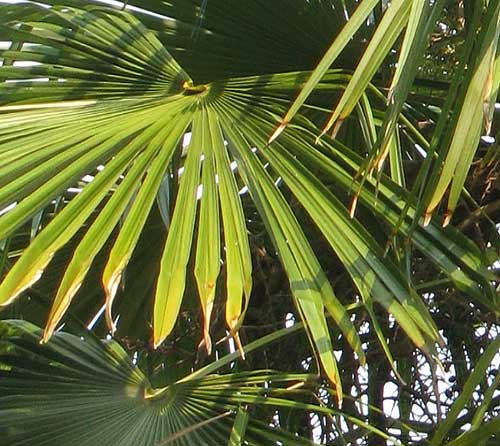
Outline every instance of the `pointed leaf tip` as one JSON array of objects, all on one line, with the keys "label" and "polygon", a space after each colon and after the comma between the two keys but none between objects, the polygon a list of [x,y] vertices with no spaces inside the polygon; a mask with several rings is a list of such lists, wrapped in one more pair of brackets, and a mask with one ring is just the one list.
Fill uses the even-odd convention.
[{"label": "pointed leaf tip", "polygon": [[208,355],[211,355],[212,349],[212,342],[210,334],[209,335],[208,331],[204,331],[203,337],[203,341],[205,345],[205,348]]},{"label": "pointed leaf tip", "polygon": [[82,283],[83,282],[79,281],[74,283],[61,295],[59,290],[54,301],[54,303],[50,311],[44,334],[44,339],[48,340],[65,314],[67,310],[70,305],[73,298],[81,287]]},{"label": "pointed leaf tip", "polygon": [[318,144],[322,137],[333,127],[331,134],[331,139],[335,139],[344,121],[344,118],[340,118],[335,121],[330,120],[324,127],[321,132],[319,136],[315,139],[315,144]]},{"label": "pointed leaf tip", "polygon": [[112,310],[111,305],[106,304],[105,309],[105,316],[106,324],[112,336],[114,334],[116,330],[116,326],[113,320],[112,315]]},{"label": "pointed leaf tip", "polygon": [[278,126],[274,132],[270,137],[268,141],[268,144],[270,144],[277,139],[284,130],[287,125],[288,125],[288,121],[282,121],[279,126]]},{"label": "pointed leaf tip", "polygon": [[116,330],[116,326],[113,321],[112,314],[112,308],[113,302],[117,292],[119,284],[120,284],[122,275],[122,269],[116,271],[111,275],[110,279],[103,284],[106,296],[105,307],[105,317],[108,328],[113,335]]},{"label": "pointed leaf tip", "polygon": [[353,197],[350,208],[349,212],[349,216],[351,219],[354,218],[355,212],[356,210],[359,193],[357,192]]},{"label": "pointed leaf tip", "polygon": [[423,225],[424,227],[428,226],[431,220],[432,216],[432,212],[426,212],[424,215]]},{"label": "pointed leaf tip", "polygon": [[53,329],[48,327],[46,327],[43,333],[43,335],[39,342],[42,345],[47,343],[50,339],[53,333]]},{"label": "pointed leaf tip", "polygon": [[447,212],[444,217],[443,219],[442,226],[444,228],[448,226],[450,222],[452,217],[452,213],[451,212]]},{"label": "pointed leaf tip", "polygon": [[165,338],[161,339],[155,340],[153,342],[153,349],[156,350],[163,342]]},{"label": "pointed leaf tip", "polygon": [[204,308],[204,313],[203,324],[204,322],[203,330],[203,334],[205,345],[206,350],[209,356],[212,350],[212,343],[209,330],[210,328],[210,323],[211,315],[213,308],[213,299],[207,303],[206,308]]},{"label": "pointed leaf tip", "polygon": [[337,403],[339,408],[343,407],[342,406],[343,400],[343,392],[342,388],[340,384],[335,383],[335,388]]},{"label": "pointed leaf tip", "polygon": [[244,360],[246,359],[244,350],[238,331],[237,331],[233,334],[233,338],[236,344],[238,350],[240,354],[242,360]]}]

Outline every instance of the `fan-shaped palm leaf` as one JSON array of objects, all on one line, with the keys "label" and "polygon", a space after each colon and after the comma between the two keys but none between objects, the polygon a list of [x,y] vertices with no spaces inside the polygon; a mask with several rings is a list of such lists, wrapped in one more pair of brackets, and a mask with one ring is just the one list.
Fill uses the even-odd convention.
[{"label": "fan-shaped palm leaf", "polygon": [[[39,444],[77,445],[110,444],[120,446],[197,445],[242,444],[243,437],[246,444],[258,446],[275,445],[277,441],[291,446],[314,444],[306,438],[291,434],[272,426],[266,418],[253,409],[259,407],[284,407],[294,410],[314,410],[331,415],[338,412],[309,402],[316,379],[314,375],[281,373],[268,370],[217,375],[204,373],[190,376],[161,389],[154,389],[140,370],[132,364],[123,348],[114,341],[102,342],[90,335],[81,337],[61,332],[56,333],[47,344],[39,345],[40,329],[26,322],[16,321],[1,321],[0,326],[0,407],[2,439],[12,446]],[[351,417],[351,420],[385,437],[383,433]]]}]

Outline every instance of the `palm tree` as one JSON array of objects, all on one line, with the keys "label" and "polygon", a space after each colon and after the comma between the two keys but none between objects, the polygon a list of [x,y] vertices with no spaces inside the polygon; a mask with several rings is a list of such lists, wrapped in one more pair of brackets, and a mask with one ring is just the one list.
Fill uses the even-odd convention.
[{"label": "palm tree", "polygon": [[[0,432],[10,445],[214,445],[397,444],[457,445],[498,440],[498,339],[499,165],[498,138],[480,137],[497,131],[496,99],[500,83],[499,66],[500,0],[458,2],[416,0],[374,1],[321,0],[128,2],[50,1],[0,5],[1,64],[0,71],[0,234],[2,259],[0,377]],[[392,399],[398,413],[390,413],[385,404]],[[445,377],[456,383],[443,389]]]}]

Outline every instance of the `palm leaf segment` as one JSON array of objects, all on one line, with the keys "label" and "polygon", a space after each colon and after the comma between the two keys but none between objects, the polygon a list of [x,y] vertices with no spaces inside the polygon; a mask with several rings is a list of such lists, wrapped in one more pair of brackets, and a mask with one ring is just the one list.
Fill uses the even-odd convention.
[{"label": "palm leaf segment", "polygon": [[[0,285],[0,304],[7,305],[38,280],[56,252],[84,226],[89,228],[75,249],[55,297],[44,337],[48,339],[70,304],[96,256],[110,237],[114,240],[103,274],[108,323],[112,329],[112,301],[165,176],[180,178],[173,214],[164,246],[154,306],[154,345],[159,345],[173,329],[182,301],[191,253],[195,245],[194,271],[204,317],[206,346],[210,346],[208,328],[223,257],[226,285],[226,322],[235,340],[251,294],[252,270],[246,219],[242,204],[242,191],[247,188],[266,226],[290,280],[293,297],[328,376],[341,390],[324,309],[332,316],[360,358],[365,358],[359,338],[343,305],[338,301],[291,207],[275,179],[281,179],[318,226],[349,272],[369,310],[375,301],[391,312],[417,345],[430,352],[439,336],[423,303],[359,221],[349,219],[348,210],[316,176],[319,169],[347,191],[362,161],[342,146],[325,137],[320,146],[313,145],[319,129],[303,115],[296,115],[294,127],[268,147],[267,140],[286,110],[289,99],[304,82],[304,74],[297,73],[229,79],[197,87],[152,33],[130,14],[97,7],[87,9],[12,5],[4,7],[0,29],[8,39],[23,43],[1,52],[4,61],[32,61],[38,64],[29,67],[6,63],[0,68],[0,77],[8,80],[0,84],[0,139],[0,207],[17,205],[0,218],[0,241],[8,236],[84,176],[99,171],[92,182],[86,185],[34,239]],[[420,250],[433,245],[429,255],[435,263],[463,288],[483,299],[487,284],[479,255],[431,227],[417,230],[414,240]],[[373,203],[375,184],[368,183],[360,197],[366,206],[394,226],[402,207],[393,196],[404,198],[404,192],[384,178],[379,205]],[[317,88],[337,91],[346,80],[344,73],[330,71]],[[191,140],[178,172],[177,163],[186,131],[191,131]],[[408,235],[412,213],[399,229]],[[476,274],[485,286],[479,289],[470,276]]]}]

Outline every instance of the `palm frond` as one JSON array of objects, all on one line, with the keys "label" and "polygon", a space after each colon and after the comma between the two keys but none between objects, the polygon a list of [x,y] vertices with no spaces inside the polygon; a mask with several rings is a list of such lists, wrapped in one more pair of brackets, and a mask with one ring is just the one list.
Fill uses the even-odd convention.
[{"label": "palm frond", "polygon": [[40,329],[25,321],[1,321],[0,326],[0,388],[2,392],[0,398],[1,431],[3,440],[13,446],[33,444],[84,445],[99,444],[159,446],[168,444],[177,445],[196,445],[241,444],[243,437],[246,444],[258,446],[275,445],[277,441],[292,445],[306,445],[313,444],[310,440],[286,432],[265,422],[262,409],[266,407],[284,407],[296,410],[318,410],[327,414],[334,414],[332,410],[309,402],[310,390],[306,389],[316,382],[314,375],[283,373],[266,370],[217,375],[212,374],[175,382],[164,388],[154,389],[140,370],[132,364],[127,354],[119,344],[112,340],[103,342],[89,334],[81,337],[57,331],[47,344],[39,345]]}]

